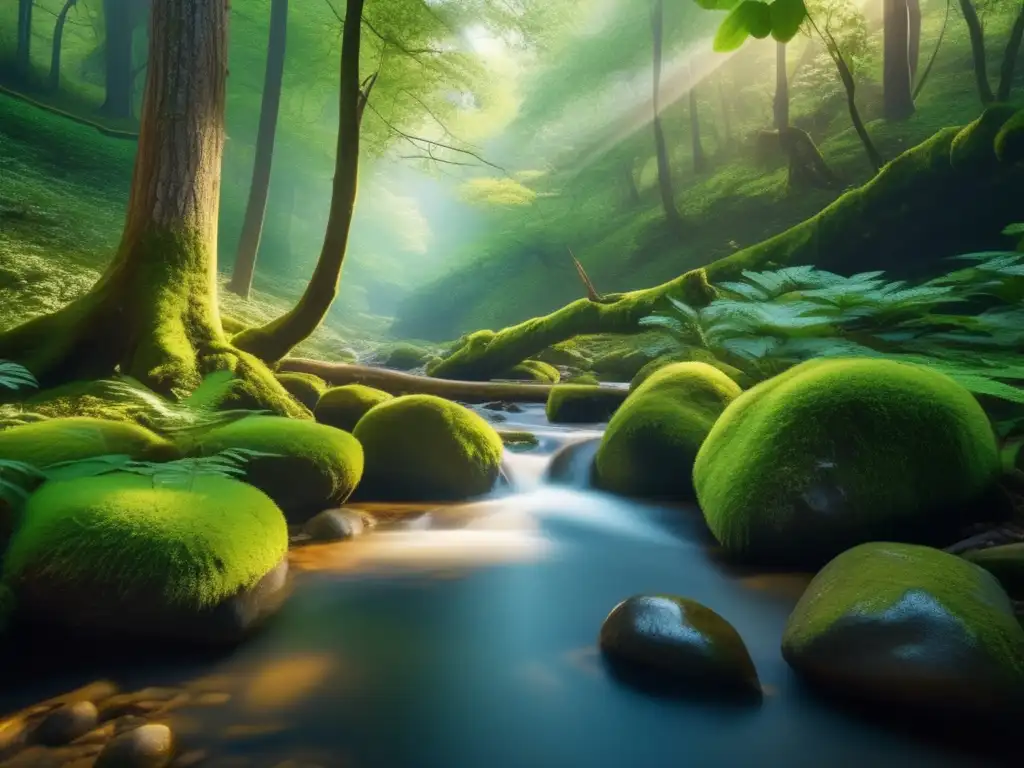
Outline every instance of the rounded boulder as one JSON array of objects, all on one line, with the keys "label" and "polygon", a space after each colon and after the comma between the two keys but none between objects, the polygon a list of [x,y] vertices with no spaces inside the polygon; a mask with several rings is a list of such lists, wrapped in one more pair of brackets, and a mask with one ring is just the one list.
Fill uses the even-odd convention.
[{"label": "rounded boulder", "polygon": [[364,385],[352,384],[328,389],[320,398],[314,411],[314,416],[317,422],[350,432],[354,429],[359,420],[372,408],[392,398],[389,393]]}]

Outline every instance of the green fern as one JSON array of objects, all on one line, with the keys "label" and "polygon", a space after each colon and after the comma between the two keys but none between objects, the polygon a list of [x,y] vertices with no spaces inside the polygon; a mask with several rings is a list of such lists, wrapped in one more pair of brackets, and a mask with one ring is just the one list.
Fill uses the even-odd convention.
[{"label": "green fern", "polygon": [[0,360],[0,388],[15,391],[23,389],[34,389],[38,388],[38,382],[33,374],[25,367],[12,361],[4,360]]}]

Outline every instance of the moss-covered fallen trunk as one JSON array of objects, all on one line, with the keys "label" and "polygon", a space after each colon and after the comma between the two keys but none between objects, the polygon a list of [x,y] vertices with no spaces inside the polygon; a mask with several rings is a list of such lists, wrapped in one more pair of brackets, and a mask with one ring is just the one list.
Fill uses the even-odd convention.
[{"label": "moss-covered fallen trunk", "polygon": [[870,182],[846,193],[815,216],[774,237],[653,288],[621,294],[611,303],[597,303],[582,298],[548,315],[531,319],[499,331],[479,331],[465,337],[456,351],[429,370],[432,376],[452,379],[487,380],[553,344],[578,335],[637,332],[639,320],[661,306],[667,294],[700,307],[714,294],[708,283],[736,279],[743,271],[807,264],[845,274],[880,269],[899,277],[926,274],[943,258],[970,251],[998,247],[1001,228],[1024,217],[1024,152],[1024,112],[999,104],[965,128],[947,128],[893,160]]}]

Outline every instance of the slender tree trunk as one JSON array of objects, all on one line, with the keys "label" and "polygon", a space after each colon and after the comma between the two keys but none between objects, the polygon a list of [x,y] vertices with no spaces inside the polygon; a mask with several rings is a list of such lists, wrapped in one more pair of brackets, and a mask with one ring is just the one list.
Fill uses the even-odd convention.
[{"label": "slender tree trunk", "polygon": [[105,56],[105,75],[106,97],[100,111],[110,117],[121,119],[130,119],[134,116],[133,105],[133,11],[130,0],[104,0]]},{"label": "slender tree trunk", "polygon": [[776,87],[773,104],[774,126],[776,130],[782,131],[789,127],[789,96],[787,62],[787,47],[786,43],[776,42]]},{"label": "slender tree trunk", "polygon": [[691,134],[693,163],[694,172],[698,174],[703,173],[708,167],[707,157],[702,144],[698,102],[695,83],[689,89],[689,110]]},{"label": "slender tree trunk", "polygon": [[727,99],[721,75],[718,76],[717,83],[718,93],[723,122],[724,146],[731,146],[733,142],[729,105]]},{"label": "slender tree trunk", "polygon": [[932,53],[926,66],[920,77],[916,82],[913,94],[913,98],[916,100],[923,89],[932,70],[943,41],[948,22],[952,0],[946,0],[945,12],[939,35]]},{"label": "slender tree trunk", "polygon": [[983,28],[972,0],[959,0],[961,11],[969,33],[975,77],[979,95],[984,106],[994,102],[995,97],[988,79]]},{"label": "slender tree trunk", "polygon": [[362,112],[374,80],[370,79],[361,87],[359,77],[362,15],[364,0],[346,0],[345,21],[342,38],[339,99],[339,123],[334,180],[328,221],[322,249],[313,275],[302,297],[290,312],[264,326],[244,331],[233,339],[234,345],[268,362],[277,362],[295,346],[314,332],[323,320],[336,297],[346,252],[358,185],[359,135]]},{"label": "slender tree trunk", "polygon": [[883,7],[884,18],[883,41],[883,110],[885,118],[891,120],[905,120],[915,113],[912,95],[912,78],[910,58],[910,38],[908,0],[884,0]]},{"label": "slender tree trunk", "polygon": [[58,91],[60,82],[60,71],[63,34],[68,15],[72,7],[77,6],[77,0],[66,0],[56,19],[53,36],[50,73],[49,74],[49,83],[51,91]]},{"label": "slender tree trunk", "polygon": [[908,56],[912,83],[916,81],[920,58],[921,38],[922,16],[920,4],[920,0],[907,0],[909,30],[908,35]]},{"label": "slender tree trunk", "polygon": [[846,93],[848,109],[853,126],[875,171],[879,171],[885,163],[874,144],[860,116],[855,97],[856,86],[853,74],[841,53],[838,49],[832,46],[829,50],[837,69]]},{"label": "slender tree trunk", "polygon": [[1005,49],[1001,68],[999,84],[997,94],[997,100],[1001,102],[1009,101],[1012,89],[1016,63],[1024,36],[1024,3],[1017,16]]},{"label": "slender tree trunk", "polygon": [[237,251],[232,278],[228,286],[229,290],[243,297],[249,296],[259,248],[266,208],[271,172],[275,137],[281,94],[287,35],[288,0],[272,0],[269,37],[265,75],[253,173],[246,212]]},{"label": "slender tree trunk", "polygon": [[652,123],[656,152],[659,188],[666,218],[672,226],[677,227],[681,224],[681,218],[676,206],[670,166],[666,144],[660,116],[660,85],[662,58],[663,0],[655,0],[651,16],[653,59],[653,119]]},{"label": "slender tree trunk", "polygon": [[15,62],[18,73],[21,77],[27,77],[31,67],[31,41],[32,13],[34,4],[33,0],[19,0],[16,52]]}]

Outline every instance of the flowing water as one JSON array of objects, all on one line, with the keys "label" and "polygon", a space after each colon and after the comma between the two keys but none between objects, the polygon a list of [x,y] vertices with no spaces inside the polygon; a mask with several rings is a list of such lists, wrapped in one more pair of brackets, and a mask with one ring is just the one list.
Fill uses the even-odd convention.
[{"label": "flowing water", "polygon": [[[293,551],[294,594],[280,615],[260,634],[226,657],[157,664],[144,654],[145,662],[28,675],[4,685],[0,701],[4,712],[106,674],[127,685],[184,685],[220,693],[224,705],[180,710],[170,719],[184,746],[210,751],[210,766],[267,766],[288,765],[477,768],[541,768],[647,766],[979,766],[999,763],[922,740],[843,711],[804,691],[780,656],[779,644],[785,621],[807,579],[797,575],[743,575],[716,563],[697,510],[649,506],[587,490],[584,483],[598,428],[551,428],[540,410],[529,406],[500,426],[534,429],[541,440],[537,449],[507,457],[513,487],[476,503],[425,511],[410,507],[398,509],[398,520],[355,542],[309,546]],[[691,597],[715,609],[733,623],[746,642],[767,692],[761,707],[653,696],[635,691],[607,674],[594,645],[602,619],[619,600],[638,592],[669,592]],[[554,449],[578,443],[558,468],[558,484],[544,477]]]}]

